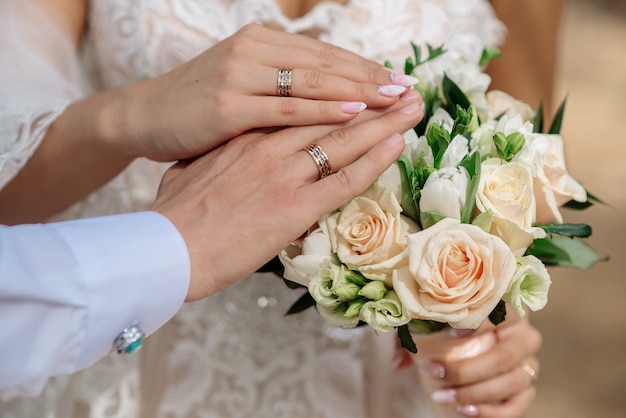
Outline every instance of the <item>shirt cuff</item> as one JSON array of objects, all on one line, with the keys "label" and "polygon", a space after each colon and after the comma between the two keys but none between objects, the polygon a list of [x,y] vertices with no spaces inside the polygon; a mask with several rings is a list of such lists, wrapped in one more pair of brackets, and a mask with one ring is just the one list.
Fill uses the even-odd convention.
[{"label": "shirt cuff", "polygon": [[89,366],[111,351],[113,342],[125,327],[137,323],[148,336],[173,317],[183,304],[188,290],[190,277],[190,263],[187,248],[181,235],[169,220],[156,212],[139,212],[134,213],[48,224],[72,249],[84,281],[88,312],[82,351],[77,361],[76,368],[81,369]]}]

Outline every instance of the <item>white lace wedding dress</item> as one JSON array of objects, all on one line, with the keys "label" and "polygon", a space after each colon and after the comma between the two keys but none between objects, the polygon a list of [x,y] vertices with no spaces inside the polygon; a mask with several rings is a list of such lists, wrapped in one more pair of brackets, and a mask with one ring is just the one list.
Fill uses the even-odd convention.
[{"label": "white lace wedding dress", "polygon": [[[341,330],[326,326],[313,309],[288,318],[283,314],[302,292],[288,289],[283,282],[270,274],[258,274],[206,300],[185,305],[172,322],[148,339],[142,352],[128,357],[111,355],[89,369],[72,376],[52,379],[40,398],[17,400],[0,405],[0,417],[96,418],[147,417],[307,417],[429,417],[428,407],[413,370],[398,373],[392,369],[395,342],[392,336],[376,336],[364,329]],[[184,62],[251,21],[270,24],[290,32],[308,33],[381,62],[389,58],[401,69],[405,58],[411,54],[410,41],[438,46],[445,43],[452,54],[460,54],[476,61],[484,46],[501,42],[504,30],[485,0],[349,0],[346,5],[324,1],[300,19],[290,20],[273,0],[92,0],[90,5],[87,47],[80,59],[89,64],[85,71],[92,86],[107,88],[155,76]],[[0,187],[7,183],[36,148],[46,127],[67,103],[89,89],[56,89],[51,85],[51,99],[38,101],[36,105],[8,102],[0,106]],[[82,217],[146,209],[153,199],[164,165],[138,160],[114,180],[54,219]]]}]

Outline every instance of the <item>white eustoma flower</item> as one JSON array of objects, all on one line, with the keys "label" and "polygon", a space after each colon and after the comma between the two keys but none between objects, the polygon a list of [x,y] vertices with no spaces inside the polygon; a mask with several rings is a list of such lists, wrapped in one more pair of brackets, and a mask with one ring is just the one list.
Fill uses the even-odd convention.
[{"label": "white eustoma flower", "polygon": [[512,280],[509,288],[503,297],[503,299],[517,310],[522,317],[525,315],[524,304],[533,311],[541,310],[547,303],[548,291],[551,284],[550,276],[545,266],[540,260],[533,256],[517,257],[517,268]]},{"label": "white eustoma flower", "polygon": [[375,301],[369,301],[364,304],[360,313],[360,318],[379,332],[388,332],[395,328],[408,323],[410,320],[403,308],[401,303],[395,291],[390,289],[382,299]]}]

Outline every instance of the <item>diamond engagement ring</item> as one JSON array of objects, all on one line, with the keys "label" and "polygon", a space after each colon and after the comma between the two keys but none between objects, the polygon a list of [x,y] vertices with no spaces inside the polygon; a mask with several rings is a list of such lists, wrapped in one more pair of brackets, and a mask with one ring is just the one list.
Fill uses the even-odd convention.
[{"label": "diamond engagement ring", "polygon": [[333,172],[326,154],[318,144],[312,144],[304,148],[313,159],[318,169],[320,179],[321,179],[330,175],[334,173]]},{"label": "diamond engagement ring", "polygon": [[277,91],[280,96],[285,97],[291,97],[291,81],[292,69],[284,68],[278,69],[277,82]]}]

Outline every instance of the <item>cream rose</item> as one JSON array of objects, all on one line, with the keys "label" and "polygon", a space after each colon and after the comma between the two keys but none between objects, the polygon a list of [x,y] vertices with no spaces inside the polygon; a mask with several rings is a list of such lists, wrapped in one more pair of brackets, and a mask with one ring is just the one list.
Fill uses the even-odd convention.
[{"label": "cream rose", "polygon": [[393,287],[410,318],[431,320],[448,323],[455,328],[477,328],[489,315],[507,291],[516,268],[515,258],[505,243],[500,239],[473,225],[461,223],[456,219],[445,218],[433,226],[422,231],[409,235],[409,266],[395,271],[393,278]]},{"label": "cream rose", "polygon": [[390,285],[393,270],[407,264],[407,235],[418,230],[418,226],[408,218],[401,216],[402,209],[394,194],[385,188],[379,183],[375,183],[361,195],[355,198],[345,206],[337,213],[329,217],[326,222],[332,250],[342,262],[350,269],[359,271],[367,278],[373,280],[381,280]]},{"label": "cream rose", "polygon": [[523,229],[531,227],[535,220],[536,207],[533,192],[533,179],[531,169],[524,164],[513,162],[507,162],[497,158],[491,158],[484,161],[481,166],[481,174],[476,197],[476,206],[480,212],[492,211],[495,215],[513,222]]}]

